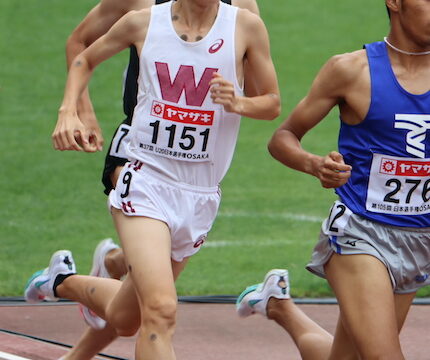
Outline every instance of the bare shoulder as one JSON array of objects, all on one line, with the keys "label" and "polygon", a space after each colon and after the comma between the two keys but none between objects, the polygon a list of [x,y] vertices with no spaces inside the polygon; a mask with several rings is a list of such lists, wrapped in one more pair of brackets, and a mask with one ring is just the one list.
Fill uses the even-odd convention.
[{"label": "bare shoulder", "polygon": [[[102,13],[107,14],[116,14],[120,16],[124,15],[126,13],[131,10],[134,10],[143,8],[143,3],[149,0],[124,0],[120,1],[116,0],[101,0],[98,5]],[[141,7],[138,6],[142,3]]]},{"label": "bare shoulder", "polygon": [[[256,14],[247,9],[242,9],[242,8],[238,10],[237,20],[237,24],[243,29],[247,31],[257,31],[257,32],[265,29],[265,25],[262,19]],[[251,33],[257,36],[260,33]]]},{"label": "bare shoulder", "polygon": [[101,0],[100,5],[104,7],[105,11],[116,11],[121,12],[124,14],[130,11],[135,10],[139,10],[143,9],[148,8],[155,4],[155,0],[120,0],[122,1],[114,0]]},{"label": "bare shoulder", "polygon": [[336,82],[343,82],[345,85],[353,81],[356,81],[364,71],[368,71],[368,63],[366,54],[366,50],[357,50],[357,51],[341,54],[336,55],[330,58],[325,65],[323,69],[328,75],[334,79],[339,80]]},{"label": "bare shoulder", "polygon": [[259,15],[259,9],[256,0],[232,0],[232,5],[236,6],[242,9],[246,9],[250,11],[255,14]]},{"label": "bare shoulder", "polygon": [[124,8],[125,12],[126,12],[134,10],[139,10],[148,8],[155,4],[155,0],[122,0],[120,1],[116,0],[117,2],[121,3]]},{"label": "bare shoulder", "polygon": [[137,33],[144,31],[145,33],[150,21],[150,15],[151,11],[147,8],[139,10],[132,10],[126,13],[121,19],[118,23],[122,22],[125,30],[130,32]]}]

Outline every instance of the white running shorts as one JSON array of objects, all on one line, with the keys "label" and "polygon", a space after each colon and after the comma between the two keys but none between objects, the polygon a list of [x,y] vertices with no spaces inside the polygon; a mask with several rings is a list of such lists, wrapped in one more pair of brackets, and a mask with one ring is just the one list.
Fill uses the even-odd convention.
[{"label": "white running shorts", "polygon": [[171,258],[178,262],[196,253],[204,242],[216,217],[221,197],[219,187],[200,187],[174,181],[145,166],[142,162],[133,160],[125,165],[119,177],[115,189],[109,193],[109,205],[120,210],[127,216],[140,216],[152,218],[165,222],[169,227],[171,234]]}]

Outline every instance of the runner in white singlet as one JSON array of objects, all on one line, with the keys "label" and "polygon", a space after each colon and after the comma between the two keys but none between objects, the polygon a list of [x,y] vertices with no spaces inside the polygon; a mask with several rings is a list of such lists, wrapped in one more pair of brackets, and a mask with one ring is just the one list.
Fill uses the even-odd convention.
[{"label": "runner in white singlet", "polygon": [[[129,274],[123,283],[112,280],[70,275],[63,281],[56,281],[53,288],[54,294],[79,301],[107,320],[120,334],[129,335],[140,329],[136,346],[136,359],[174,359],[174,353],[171,344],[176,312],[176,294],[173,281],[185,265],[189,251],[186,246],[183,261],[171,261],[171,250],[175,248],[174,232],[179,240],[187,232],[201,235],[190,240],[197,245],[204,231],[209,231],[219,200],[217,188],[230,163],[237,133],[238,120],[237,115],[270,120],[278,116],[280,104],[276,76],[270,54],[267,32],[261,19],[247,11],[228,6],[216,0],[180,0],[146,10],[131,12],[118,21],[106,35],[102,37],[75,59],[70,69],[65,96],[54,137],[54,146],[59,149],[79,150],[92,145],[87,132],[76,114],[77,101],[94,67],[117,52],[133,44],[140,54],[145,54],[146,38],[151,41],[153,24],[167,25],[157,21],[158,15],[170,25],[170,33],[156,45],[166,50],[146,63],[141,55],[141,68],[149,67],[148,88],[140,92],[143,115],[148,119],[133,120],[130,152],[137,159],[123,169],[120,179],[121,188],[116,188],[110,197],[113,215],[125,254]],[[158,196],[167,192],[178,198],[182,196],[195,204],[207,202],[212,214],[200,220],[200,212],[179,214],[185,219],[194,217],[197,221],[179,224],[167,213],[168,198]],[[243,86],[245,58],[251,68],[261,95],[248,98],[241,95],[240,90]],[[169,37],[181,45],[173,50],[186,54],[179,65],[171,58]],[[234,30],[233,34],[222,34],[220,23]],[[139,189],[141,185],[145,186],[146,201],[141,202]],[[212,37],[217,29],[221,31],[220,36]],[[194,75],[195,83],[189,81],[189,74]],[[144,183],[143,178],[151,179],[151,185]],[[207,61],[203,64],[201,54],[205,54]],[[155,159],[159,159],[162,166],[158,167]],[[251,40],[248,35],[251,31],[254,35]]]}]

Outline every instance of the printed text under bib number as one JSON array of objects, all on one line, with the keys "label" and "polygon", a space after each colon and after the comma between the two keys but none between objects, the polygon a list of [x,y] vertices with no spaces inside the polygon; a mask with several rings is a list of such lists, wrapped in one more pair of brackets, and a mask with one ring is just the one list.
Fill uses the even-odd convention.
[{"label": "printed text under bib number", "polygon": [[211,161],[214,155],[214,146],[217,133],[218,123],[216,116],[216,112],[212,110],[208,110],[185,108],[181,108],[165,101],[152,100],[150,113],[145,116],[145,131],[139,131],[139,146],[142,151],[177,160],[197,162]]},{"label": "printed text under bib number", "polygon": [[402,215],[421,215],[430,213],[430,159],[402,158],[395,157],[378,154],[374,154],[372,164],[367,196],[366,209],[369,211],[380,213]]}]

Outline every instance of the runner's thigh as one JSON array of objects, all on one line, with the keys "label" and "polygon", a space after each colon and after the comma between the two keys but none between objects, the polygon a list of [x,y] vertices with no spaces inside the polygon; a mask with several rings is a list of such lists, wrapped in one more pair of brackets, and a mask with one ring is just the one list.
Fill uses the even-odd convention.
[{"label": "runner's thigh", "polygon": [[342,324],[346,331],[352,338],[357,349],[363,358],[376,358],[380,355],[391,356],[390,359],[402,359],[399,340],[394,297],[391,280],[386,267],[380,260],[370,255],[342,255],[334,254],[326,265],[325,270],[329,282],[334,291],[339,302]]}]

